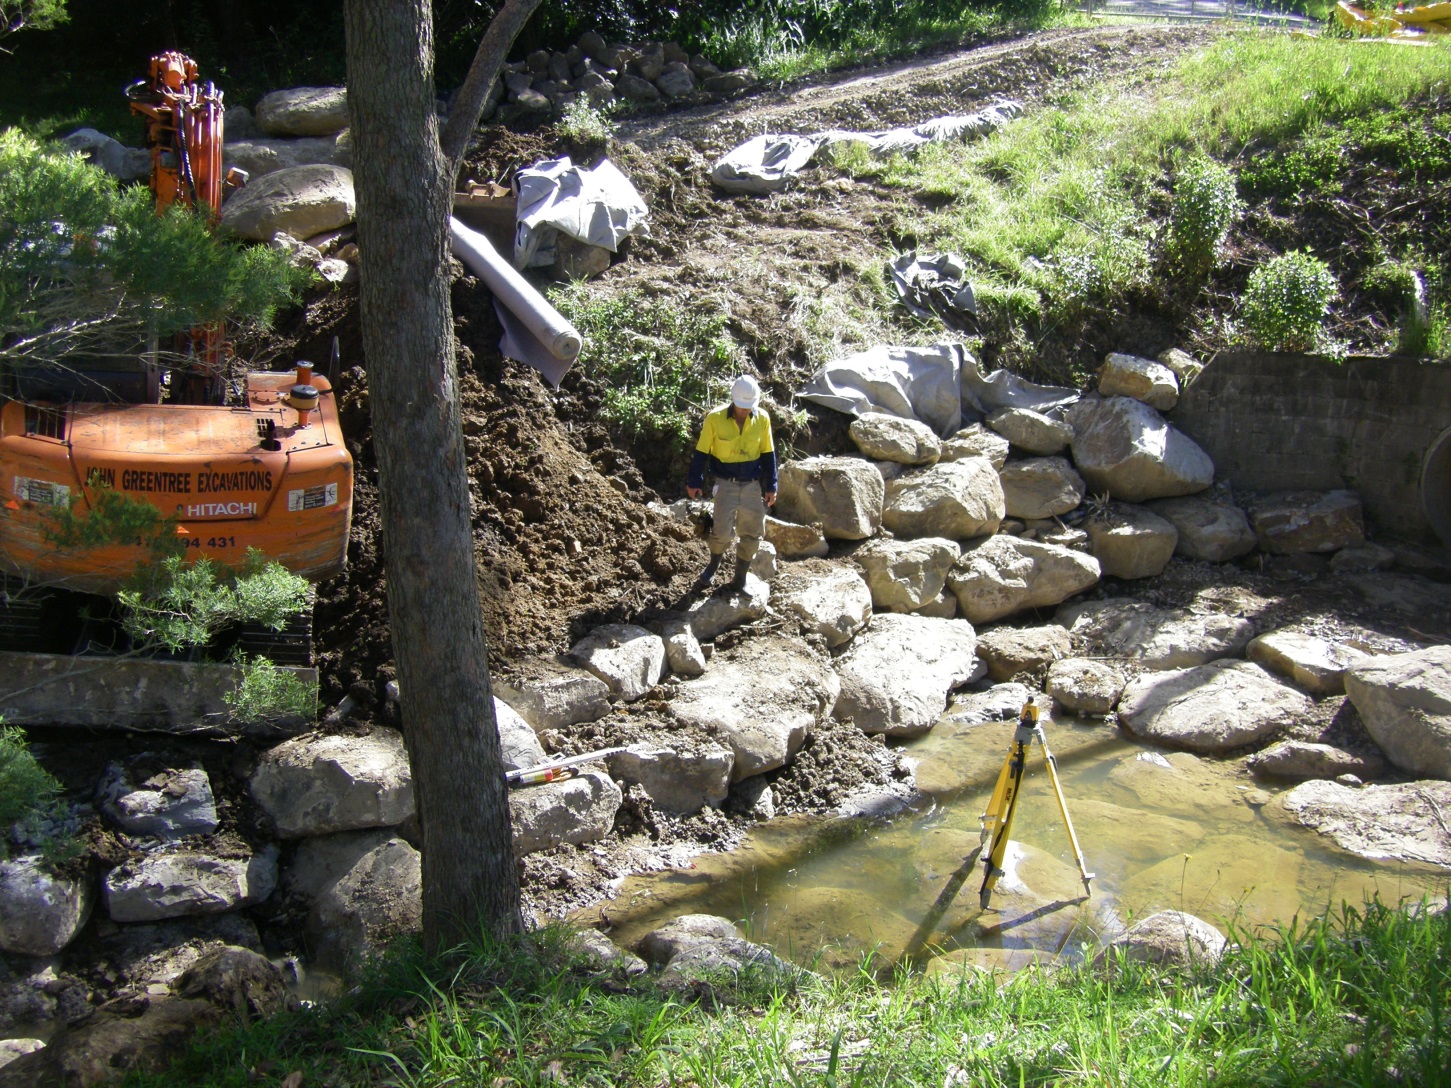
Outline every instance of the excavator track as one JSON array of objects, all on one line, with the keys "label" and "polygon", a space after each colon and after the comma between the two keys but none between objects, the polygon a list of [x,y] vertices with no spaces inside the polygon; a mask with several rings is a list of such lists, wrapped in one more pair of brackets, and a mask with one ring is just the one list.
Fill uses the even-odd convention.
[{"label": "excavator track", "polygon": [[308,606],[303,612],[293,617],[281,631],[257,624],[244,624],[239,627],[235,645],[235,650],[249,657],[264,656],[277,665],[309,667],[313,664],[313,611],[316,592],[310,591],[308,595]]},{"label": "excavator track", "polygon": [[43,614],[46,601],[46,592],[28,586],[22,580],[0,576],[0,652],[33,652],[41,642]]}]

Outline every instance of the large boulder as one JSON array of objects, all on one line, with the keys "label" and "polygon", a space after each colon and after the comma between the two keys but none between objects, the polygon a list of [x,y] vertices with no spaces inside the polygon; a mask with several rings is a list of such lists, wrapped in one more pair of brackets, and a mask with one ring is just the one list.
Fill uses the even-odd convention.
[{"label": "large boulder", "polygon": [[1245,555],[1256,547],[1255,534],[1242,510],[1230,503],[1202,497],[1182,497],[1153,501],[1146,507],[1173,525],[1179,535],[1174,553],[1189,559],[1220,563]]},{"label": "large boulder", "polygon": [[255,106],[254,117],[257,126],[265,133],[278,136],[321,136],[334,135],[349,125],[346,87],[300,87],[274,91],[263,96]]},{"label": "large boulder", "polygon": [[520,856],[566,843],[580,844],[599,840],[609,833],[624,796],[621,789],[608,774],[587,769],[568,779],[511,791],[509,796],[515,853]]},{"label": "large boulder", "polygon": [[820,635],[829,647],[837,647],[847,642],[868,623],[872,615],[872,594],[867,584],[854,567],[817,561],[808,561],[797,565],[779,578],[774,588],[774,599],[777,610],[795,614],[805,632]]},{"label": "large boulder", "polygon": [[1092,491],[1124,501],[1133,502],[1191,494],[1207,489],[1213,481],[1214,466],[1208,455],[1192,440],[1165,421],[1153,407],[1128,397],[1083,397],[1070,412],[1069,418],[1074,430],[1072,445],[1073,460]]},{"label": "large boulder", "polygon": [[956,596],[962,615],[972,623],[987,623],[1025,610],[1053,606],[1099,582],[1100,570],[1097,560],[1072,549],[1035,541],[999,535],[966,548],[948,576],[948,588]]},{"label": "large boulder", "polygon": [[281,839],[298,838],[349,830],[398,825],[415,812],[411,771],[401,733],[389,728],[376,728],[364,736],[309,735],[284,742],[263,754],[249,781],[250,794],[275,826]]},{"label": "large boulder", "polygon": [[1083,526],[1089,537],[1092,553],[1099,561],[1103,575],[1127,579],[1147,578],[1160,574],[1173,556],[1177,544],[1178,534],[1172,523],[1141,506],[1116,502],[1110,504],[1106,512],[1085,519]]},{"label": "large boulder", "polygon": [[989,677],[998,682],[1005,682],[1024,672],[1028,672],[1067,657],[1071,652],[1071,644],[1068,632],[1058,624],[1023,628],[1003,626],[978,634],[976,653],[986,663]]},{"label": "large boulder", "polygon": [[1010,441],[981,423],[976,423],[958,431],[943,443],[940,461],[949,462],[971,457],[981,457],[987,459],[996,468],[1001,469],[1005,463],[1010,450]]},{"label": "large boulder", "polygon": [[1280,630],[1257,637],[1247,645],[1246,656],[1270,671],[1286,678],[1312,694],[1321,696],[1342,693],[1345,689],[1345,673],[1348,668],[1367,659],[1367,654],[1350,646],[1331,642],[1303,632],[1288,630]]},{"label": "large boulder", "polygon": [[815,525],[801,525],[767,516],[764,540],[774,546],[781,559],[793,559],[827,556],[829,546],[820,527]]},{"label": "large boulder", "polygon": [[394,829],[375,828],[361,831],[339,833],[305,839],[299,842],[282,874],[283,888],[312,902],[356,865],[360,860],[378,847],[398,837]]},{"label": "large boulder", "polygon": [[1027,408],[1003,408],[989,417],[986,423],[1013,446],[1033,455],[1050,456],[1058,453],[1067,447],[1073,438],[1073,429],[1069,423],[1055,419]]},{"label": "large boulder", "polygon": [[1059,609],[1053,619],[1069,629],[1077,641],[1102,653],[1127,658],[1154,670],[1194,667],[1220,658],[1240,655],[1256,633],[1251,620],[1220,612],[1202,612],[1189,609],[1160,609],[1146,602],[1124,599],[1074,602]]},{"label": "large boulder", "polygon": [[976,635],[969,622],[909,615],[879,614],[834,664],[841,679],[840,697],[836,700],[835,716],[841,719],[851,718],[863,732],[898,737],[917,736],[931,729],[944,712],[951,691],[980,675],[976,654]]},{"label": "large boulder", "polygon": [[390,838],[362,854],[345,871],[319,891],[307,920],[307,929],[319,959],[328,964],[345,965],[376,956],[394,937],[420,931],[422,919],[422,885],[421,854],[401,838]]},{"label": "large boulder", "polygon": [[633,743],[625,751],[609,756],[607,760],[612,776],[627,786],[638,785],[648,794],[654,806],[661,811],[680,814],[694,813],[705,807],[719,807],[729,793],[735,757],[733,751],[712,742],[691,746],[672,735],[657,742],[647,741]]},{"label": "large boulder", "polygon": [[1248,504],[1247,513],[1261,550],[1274,554],[1327,553],[1364,543],[1364,529],[1361,503],[1357,493],[1346,490],[1324,492],[1286,492],[1256,496]]},{"label": "large boulder", "polygon": [[803,460],[786,462],[780,468],[776,512],[784,519],[806,525],[818,524],[827,539],[864,540],[875,534],[881,524],[885,489],[881,474],[866,460],[849,457],[814,457]]},{"label": "large boulder", "polygon": [[944,537],[950,540],[967,540],[996,532],[1003,519],[1003,486],[998,481],[997,469],[980,457],[967,457],[962,460],[901,474],[888,482],[881,525],[901,537]]},{"label": "large boulder", "polygon": [[1451,870],[1451,843],[1442,814],[1451,811],[1451,784],[1441,781],[1423,781],[1356,788],[1329,781],[1317,780],[1303,783],[1284,795],[1281,804],[1295,821],[1333,840],[1342,849],[1361,858],[1433,866],[1442,870]]},{"label": "large boulder", "polygon": [[90,914],[94,898],[94,881],[90,876],[64,876],[50,872],[41,856],[24,855],[0,862],[0,951],[27,956],[53,956],[67,946],[83,927]]},{"label": "large boulder", "polygon": [[234,194],[225,204],[221,218],[222,228],[250,241],[268,242],[279,232],[302,240],[352,223],[356,210],[352,171],[340,166],[319,164],[282,169],[269,174]]},{"label": "large boulder", "polygon": [[1390,761],[1403,770],[1424,777],[1451,779],[1451,646],[1441,645],[1422,650],[1373,658],[1350,668],[1345,675],[1345,689],[1370,734]]},{"label": "large boulder", "polygon": [[219,823],[215,801],[206,771],[199,766],[175,768],[154,756],[145,754],[108,765],[97,786],[97,806],[125,834],[171,839],[210,834],[216,830]]},{"label": "large boulder", "polygon": [[220,857],[197,850],[175,847],[165,848],[118,866],[107,873],[103,884],[106,907],[113,922],[148,922],[193,915],[221,913],[260,902],[275,891],[278,875],[278,848],[270,845],[252,856]]},{"label": "large boulder", "polygon": [[493,704],[500,742],[503,767],[507,771],[536,766],[545,761],[545,753],[534,728],[509,706],[498,698],[494,697]]},{"label": "large boulder", "polygon": [[1085,493],[1085,482],[1064,457],[1039,457],[1012,462],[1000,467],[999,474],[1007,517],[1028,519],[1043,519],[1068,513],[1082,503]]},{"label": "large boulder", "polygon": [[707,731],[732,749],[735,757],[731,781],[736,782],[787,764],[809,734],[832,711],[841,687],[833,668],[799,639],[768,635],[715,654],[705,675],[679,684],[670,706],[670,713],[681,723]]},{"label": "large boulder", "polygon": [[1222,660],[1189,669],[1147,673],[1128,683],[1118,706],[1119,721],[1134,735],[1153,742],[1200,752],[1220,753],[1258,742],[1310,714],[1313,704],[1307,696],[1283,684],[1252,662]]},{"label": "large boulder", "polygon": [[960,546],[952,540],[927,537],[904,541],[883,537],[868,541],[853,552],[851,558],[862,569],[874,608],[895,612],[915,612],[932,603],[942,594],[948,572],[960,556]]},{"label": "large boulder", "polygon": [[1160,362],[1122,353],[1108,353],[1100,370],[1098,387],[1101,395],[1107,397],[1118,395],[1129,397],[1145,403],[1162,412],[1170,411],[1177,402],[1179,394],[1179,380],[1172,369]]},{"label": "large boulder", "polygon": [[1163,967],[1199,968],[1216,964],[1222,957],[1228,941],[1214,926],[1192,915],[1176,910],[1163,910],[1144,918],[1111,940],[1095,958],[1095,965],[1111,964],[1117,956],[1130,961],[1150,963]]},{"label": "large boulder", "polygon": [[60,143],[72,151],[80,154],[89,162],[122,181],[137,181],[149,176],[151,167],[151,154],[146,148],[130,148],[92,128],[82,128],[61,139]]},{"label": "large boulder", "polygon": [[1300,780],[1317,779],[1335,779],[1347,774],[1363,779],[1377,778],[1385,771],[1385,760],[1377,754],[1359,755],[1327,744],[1292,740],[1277,743],[1249,757],[1246,764],[1254,775],[1262,777]]},{"label": "large boulder", "polygon": [[1122,694],[1126,683],[1123,671],[1111,663],[1083,658],[1065,658],[1050,665],[1045,683],[1045,690],[1060,705],[1070,712],[1082,714],[1105,715],[1113,710]]},{"label": "large boulder", "polygon": [[859,416],[850,424],[849,431],[851,437],[866,458],[913,465],[936,463],[941,455],[942,442],[930,427],[918,420],[899,417],[888,413],[868,412]]},{"label": "large boulder", "polygon": [[636,701],[658,684],[663,674],[666,658],[664,643],[660,636],[642,627],[630,624],[607,624],[595,629],[571,648],[568,655],[604,682],[611,692],[627,702]]},{"label": "large boulder", "polygon": [[528,663],[517,675],[493,678],[494,687],[500,697],[537,731],[559,730],[578,723],[597,721],[610,712],[609,689],[605,682],[586,670],[571,667],[551,660],[542,659]]},{"label": "large boulder", "polygon": [[252,139],[226,143],[224,150],[224,162],[227,167],[247,171],[253,183],[277,171],[303,166],[320,165],[350,166],[350,156],[344,155],[335,136],[289,139]]}]

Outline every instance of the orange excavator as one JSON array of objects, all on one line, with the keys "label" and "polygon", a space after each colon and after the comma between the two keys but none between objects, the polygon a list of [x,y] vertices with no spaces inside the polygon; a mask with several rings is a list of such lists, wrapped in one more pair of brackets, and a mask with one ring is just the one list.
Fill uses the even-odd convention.
[{"label": "orange excavator", "polygon": [[[184,556],[238,569],[252,547],[313,582],[343,570],[352,511],[353,466],[342,435],[331,382],[300,360],[294,372],[238,373],[220,327],[203,327],[184,336],[183,364],[166,373],[153,355],[72,359],[64,369],[32,369],[10,375],[8,395],[0,414],[0,650],[71,650],[46,644],[48,603],[67,591],[111,595],[152,555],[141,543],[72,547],[56,544],[56,513],[67,511],[80,520],[97,507],[102,491],[112,491],[159,509]],[[216,220],[229,181],[222,171],[222,95],[209,83],[198,82],[195,63],[177,53],[151,58],[151,79],[127,89],[132,109],[143,117],[152,157],[151,185],[160,214],[176,203]]]}]

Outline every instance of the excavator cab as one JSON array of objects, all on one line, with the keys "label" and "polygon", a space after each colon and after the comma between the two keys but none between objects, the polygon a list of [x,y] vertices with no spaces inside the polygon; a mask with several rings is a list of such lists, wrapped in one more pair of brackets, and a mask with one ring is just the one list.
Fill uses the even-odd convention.
[{"label": "excavator cab", "polygon": [[[68,547],[56,543],[56,514],[66,510],[81,518],[96,508],[101,491],[113,491],[159,510],[183,555],[238,569],[252,547],[315,583],[344,568],[351,522],[353,466],[341,431],[332,383],[302,360],[293,372],[238,372],[219,325],[192,330],[176,348],[185,364],[167,372],[154,350],[67,359],[65,367],[30,367],[4,375],[0,413],[0,650],[46,649],[41,630],[47,593],[113,594],[153,554],[138,542]],[[144,118],[153,164],[151,183],[160,212],[178,201],[216,219],[226,187],[221,168],[222,96],[211,84],[198,82],[194,63],[176,53],[152,58],[151,79],[127,90],[133,109]]]}]

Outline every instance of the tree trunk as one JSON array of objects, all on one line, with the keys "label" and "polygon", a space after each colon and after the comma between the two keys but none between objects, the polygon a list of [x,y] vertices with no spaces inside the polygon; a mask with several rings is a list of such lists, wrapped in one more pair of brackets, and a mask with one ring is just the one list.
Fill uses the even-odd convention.
[{"label": "tree trunk", "polygon": [[461,428],[450,294],[448,218],[451,210],[452,172],[440,149],[434,97],[432,21],[429,0],[345,0],[347,59],[360,258],[362,330],[377,459],[390,621],[403,721],[423,839],[423,923],[426,948],[437,953],[483,931],[502,934],[522,929],[508,800],[490,685],[473,550],[466,456]]},{"label": "tree trunk", "polygon": [[466,154],[469,137],[476,127],[490,88],[496,79],[508,51],[534,11],[538,8],[542,0],[507,0],[487,28],[464,80],[455,95],[442,138],[443,152],[450,162],[450,180],[456,176]]}]

